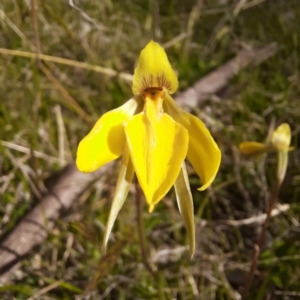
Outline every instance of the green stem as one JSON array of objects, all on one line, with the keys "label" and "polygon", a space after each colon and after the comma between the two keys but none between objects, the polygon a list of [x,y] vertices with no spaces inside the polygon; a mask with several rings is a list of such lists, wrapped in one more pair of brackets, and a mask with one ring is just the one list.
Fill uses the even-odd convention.
[{"label": "green stem", "polygon": [[136,213],[137,213],[136,217],[138,228],[139,241],[142,258],[142,261],[145,267],[153,277],[156,283],[158,292],[158,299],[161,300],[165,300],[165,296],[163,290],[163,279],[161,275],[149,262],[149,254],[147,246],[146,238],[144,230],[142,215],[143,213],[143,197],[142,192],[138,184],[137,179],[135,183],[136,191]]},{"label": "green stem", "polygon": [[135,184],[136,190],[136,213],[137,213],[136,217],[138,228],[139,241],[142,258],[142,261],[147,270],[155,277],[154,271],[152,267],[150,266],[149,261],[149,255],[147,249],[147,244],[144,229],[142,216],[143,214],[143,209],[142,192],[137,182],[137,180]]}]

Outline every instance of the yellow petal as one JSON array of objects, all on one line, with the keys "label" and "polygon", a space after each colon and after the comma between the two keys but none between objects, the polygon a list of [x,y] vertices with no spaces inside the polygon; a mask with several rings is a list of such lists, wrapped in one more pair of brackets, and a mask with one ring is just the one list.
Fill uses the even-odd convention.
[{"label": "yellow petal", "polygon": [[186,112],[180,108],[168,94],[166,94],[163,100],[166,108],[166,112],[172,116],[176,122],[180,123],[185,128],[188,130],[189,138],[189,143],[187,156],[201,180],[203,185],[198,190],[205,190],[213,181],[218,171],[221,160],[221,152],[210,133],[205,124],[196,117]]},{"label": "yellow petal", "polygon": [[153,87],[162,87],[166,89],[170,94],[174,93],[178,87],[178,81],[177,77],[170,64],[164,49],[157,43],[151,40],[147,45],[142,51],[139,58],[138,64],[135,70],[133,78],[133,83],[132,90],[134,95],[138,95],[142,93],[145,89]]},{"label": "yellow petal", "polygon": [[133,178],[134,171],[132,163],[130,157],[129,152],[126,146],[123,154],[121,166],[113,199],[111,208],[104,236],[103,244],[102,249],[105,254],[106,248],[109,237],[115,221],[119,212],[123,205],[127,197],[128,192]]},{"label": "yellow petal", "polygon": [[283,182],[286,172],[288,164],[288,151],[278,151],[278,157],[277,174],[277,178],[280,184]]},{"label": "yellow petal", "polygon": [[[150,210],[153,210],[154,205],[162,199],[174,183],[179,173],[182,162],[186,156],[188,143],[188,133],[181,125],[177,123],[169,116],[164,113],[159,114],[158,118],[149,119],[148,114],[152,109],[146,109],[145,112],[136,115],[125,124],[125,132],[128,146],[136,174],[147,201],[150,206]],[[153,102],[149,101],[150,108]]]},{"label": "yellow petal", "polygon": [[125,135],[122,123],[133,115],[137,111],[141,111],[141,106],[143,103],[142,97],[134,97],[125,103],[124,105],[105,114],[100,118],[91,131],[80,143],[78,147],[76,162],[78,169],[83,172],[92,172],[94,171],[103,165],[119,157],[124,149],[125,141]]},{"label": "yellow petal", "polygon": [[190,254],[192,258],[195,251],[195,236],[194,215],[194,211],[192,195],[190,189],[188,175],[186,169],[185,163],[183,163],[179,175],[174,184],[178,206],[185,226],[188,234],[189,243],[190,249]]},{"label": "yellow petal", "polygon": [[288,162],[288,152],[292,150],[290,146],[291,140],[291,130],[289,124],[285,123],[284,123],[275,129],[275,130],[272,134],[271,142],[274,147],[278,150],[278,156],[277,177],[280,184],[281,184],[285,176],[287,168]]},{"label": "yellow petal", "polygon": [[258,155],[273,151],[275,150],[274,147],[261,143],[255,142],[249,141],[251,142],[245,141],[247,142],[242,142],[239,146],[239,148],[240,152],[246,155]]},{"label": "yellow petal", "polygon": [[276,129],[272,134],[271,143],[279,150],[283,150],[288,151],[291,140],[291,130],[289,124],[285,123],[284,123],[277,127]]}]

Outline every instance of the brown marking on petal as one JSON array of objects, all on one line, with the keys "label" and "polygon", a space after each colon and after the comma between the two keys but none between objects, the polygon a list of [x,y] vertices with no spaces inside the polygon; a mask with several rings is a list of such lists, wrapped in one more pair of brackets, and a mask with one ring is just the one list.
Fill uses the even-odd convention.
[{"label": "brown marking on petal", "polygon": [[168,90],[170,91],[172,88],[172,86],[171,81],[169,81],[164,73],[160,73],[162,74],[156,77],[156,78],[158,85],[164,87]]},{"label": "brown marking on petal", "polygon": [[145,77],[144,76],[142,80],[141,93],[146,89],[152,86],[153,86],[153,76],[151,73],[149,76]]},{"label": "brown marking on petal", "polygon": [[162,89],[164,88],[169,91],[172,89],[172,85],[171,81],[167,79],[166,75],[163,73],[159,74],[161,75],[156,76],[155,80],[154,78],[155,77],[151,74],[146,77],[143,77],[140,91],[142,95],[143,93],[143,92],[150,88],[155,88],[159,87]]}]

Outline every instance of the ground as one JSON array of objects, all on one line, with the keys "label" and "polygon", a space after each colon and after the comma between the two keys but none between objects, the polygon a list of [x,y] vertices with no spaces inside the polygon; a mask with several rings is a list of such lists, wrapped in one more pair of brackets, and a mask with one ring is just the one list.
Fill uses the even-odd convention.
[{"label": "ground", "polygon": [[[192,108],[192,112],[204,120],[222,151],[222,161],[220,170],[211,188],[203,192],[196,191],[201,183],[192,168],[188,168],[195,208],[197,246],[195,256],[191,261],[187,245],[187,236],[178,211],[173,189],[150,215],[144,205],[143,219],[150,259],[157,271],[154,275],[143,265],[136,222],[135,192],[133,188],[117,220],[106,256],[101,253],[103,231],[108,215],[117,174],[117,170],[112,170],[95,182],[90,187],[56,223],[46,240],[26,256],[7,284],[0,287],[0,299],[239,299],[244,278],[248,271],[254,244],[262,226],[256,222],[246,225],[233,226],[228,220],[245,220],[266,211],[275,177],[277,158],[276,154],[254,158],[246,158],[239,153],[238,146],[242,141],[251,140],[262,142],[266,140],[270,126],[288,122],[292,130],[292,145],[296,149],[289,154],[288,170],[278,198],[278,203],[290,205],[288,210],[279,214],[271,220],[248,299],[293,299],[300,296],[299,230],[300,212],[298,205],[300,198],[299,152],[300,112],[300,5],[298,0],[182,1],[175,0],[123,1],[42,1],[4,0],[0,6],[0,231],[1,242],[35,205],[46,191],[51,181],[67,162],[74,160],[78,143],[87,133],[95,121],[105,112],[122,104],[132,96],[130,78],[141,50],[152,38],[164,46],[173,67],[178,74],[181,91],[231,59],[241,50],[263,47],[271,43],[277,43],[277,53],[260,64],[243,69],[229,82],[226,88]],[[39,51],[51,57],[40,67],[34,58],[22,57],[22,53],[35,53]],[[16,150],[3,141],[41,152],[41,157]],[[72,61],[66,66],[52,57],[66,58]],[[100,66],[108,69],[96,69],[90,66]],[[117,77],[115,71],[125,73]],[[79,62],[89,63],[84,68]]]}]

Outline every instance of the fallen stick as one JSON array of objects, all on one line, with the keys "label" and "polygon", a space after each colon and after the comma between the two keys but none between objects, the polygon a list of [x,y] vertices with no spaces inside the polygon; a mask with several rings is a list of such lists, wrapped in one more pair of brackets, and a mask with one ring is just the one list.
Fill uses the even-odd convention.
[{"label": "fallen stick", "polygon": [[[18,262],[22,260],[34,247],[42,243],[46,238],[50,230],[54,227],[55,221],[60,215],[64,211],[68,210],[76,199],[86,190],[93,181],[99,178],[110,170],[111,164],[106,165],[94,173],[84,174],[78,171],[74,163],[71,163],[63,169],[53,186],[36,207],[24,217],[16,227],[4,240],[0,245],[0,281],[2,284],[8,281],[10,273],[14,270],[19,267]],[[186,106],[191,107],[196,106],[203,100],[225,87],[237,72],[251,64],[255,65],[274,55],[277,49],[276,44],[272,43],[260,49],[252,50],[243,50],[234,58],[195,83],[192,87],[181,93],[175,99],[180,106]]]},{"label": "fallen stick", "polygon": [[236,57],[232,59],[214,71],[202,78],[198,81],[192,86],[181,93],[180,92],[176,98],[176,103],[182,107],[193,107],[197,106],[200,102],[208,98],[213,94],[219,91],[228,85],[229,80],[235,76],[240,70],[250,65],[257,65],[272,56],[277,52],[278,48],[276,43],[272,43],[262,48],[254,50],[243,50],[238,53]]},{"label": "fallen stick", "polygon": [[16,227],[0,245],[0,283],[6,282],[7,274],[16,263],[22,259],[25,255],[29,253],[31,249],[44,241],[48,235],[48,233],[54,226],[56,220],[62,212],[66,212],[72,205],[94,180],[102,176],[110,169],[112,164],[108,164],[93,173],[85,174],[78,171],[74,163],[71,163],[64,168],[47,194],[42,199],[40,203],[30,212],[24,217]]},{"label": "fallen stick", "polygon": [[[220,224],[222,224],[230,226],[237,227],[248,225],[257,224],[261,224],[266,220],[267,214],[265,213],[254,216],[245,219],[239,220],[219,220],[215,223]],[[290,205],[288,204],[280,204],[278,203],[276,207],[276,208],[273,209],[271,213],[271,217],[274,217],[289,210],[290,209]]]}]

